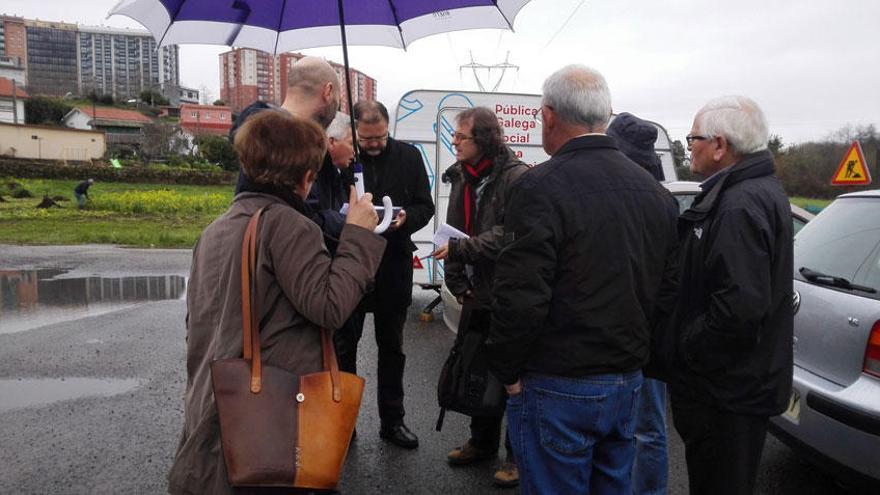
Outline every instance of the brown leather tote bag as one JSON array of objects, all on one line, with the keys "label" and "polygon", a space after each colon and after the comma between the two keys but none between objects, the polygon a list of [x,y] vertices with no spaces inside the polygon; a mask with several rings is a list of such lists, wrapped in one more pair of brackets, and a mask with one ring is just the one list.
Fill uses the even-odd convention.
[{"label": "brown leather tote bag", "polygon": [[329,331],[321,329],[324,371],[300,376],[281,368],[262,364],[260,358],[260,340],[257,305],[253,290],[257,229],[262,208],[250,220],[243,240],[241,273],[243,329],[243,358],[215,360],[211,366],[213,389],[219,416],[222,447],[230,484],[236,487],[290,487],[316,489],[334,489],[337,484],[357,418],[364,386],[363,378],[339,370]]}]

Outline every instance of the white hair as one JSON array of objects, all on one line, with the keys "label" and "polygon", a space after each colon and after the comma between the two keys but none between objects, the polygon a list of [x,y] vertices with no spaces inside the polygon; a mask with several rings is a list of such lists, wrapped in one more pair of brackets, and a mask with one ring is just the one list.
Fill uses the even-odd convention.
[{"label": "white hair", "polygon": [[711,100],[699,110],[695,119],[700,132],[708,136],[720,136],[726,138],[734,154],[747,154],[767,149],[769,134],[767,121],[760,107],[752,100],[744,96],[723,96]]},{"label": "white hair", "polygon": [[598,71],[583,65],[574,64],[566,66],[552,74],[544,81],[542,102],[553,109],[562,121],[570,124],[574,124],[596,130],[604,128],[607,124],[611,113],[611,96],[605,79]]},{"label": "white hair", "polygon": [[350,116],[342,112],[337,112],[335,117],[326,130],[327,137],[338,140],[342,140],[351,134],[350,120]]}]

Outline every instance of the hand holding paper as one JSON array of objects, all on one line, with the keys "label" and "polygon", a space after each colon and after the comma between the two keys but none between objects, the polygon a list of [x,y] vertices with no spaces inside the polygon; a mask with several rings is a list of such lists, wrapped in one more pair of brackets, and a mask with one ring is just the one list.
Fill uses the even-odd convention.
[{"label": "hand holding paper", "polygon": [[469,239],[468,235],[461,231],[444,223],[439,226],[433,237],[433,244],[436,246],[442,246],[448,243],[450,239]]}]

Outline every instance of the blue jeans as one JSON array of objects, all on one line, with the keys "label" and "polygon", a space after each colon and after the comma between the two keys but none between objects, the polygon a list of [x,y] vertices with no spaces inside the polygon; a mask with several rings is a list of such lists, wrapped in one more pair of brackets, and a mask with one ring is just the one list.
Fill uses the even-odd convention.
[{"label": "blue jeans", "polygon": [[664,382],[652,379],[646,378],[641,388],[637,408],[637,417],[635,437],[636,441],[636,452],[632,478],[633,488],[632,493],[636,495],[661,495],[667,493],[668,463],[666,427],[666,386]]},{"label": "blue jeans", "polygon": [[85,205],[86,199],[84,195],[79,193],[75,192],[75,196],[78,204],[79,209],[83,209]]},{"label": "blue jeans", "polygon": [[629,373],[570,378],[528,374],[522,378],[523,392],[508,398],[507,409],[510,438],[519,468],[521,494],[625,494],[631,491],[631,473],[635,450],[634,441],[636,406],[642,379],[640,370]]}]

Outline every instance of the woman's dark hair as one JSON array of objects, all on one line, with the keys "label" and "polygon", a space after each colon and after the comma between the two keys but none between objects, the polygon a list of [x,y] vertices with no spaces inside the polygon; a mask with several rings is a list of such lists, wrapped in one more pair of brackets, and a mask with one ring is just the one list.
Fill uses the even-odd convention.
[{"label": "woman's dark hair", "polygon": [[456,118],[458,124],[467,120],[473,122],[472,130],[473,140],[475,144],[486,157],[493,158],[499,155],[504,148],[503,131],[495,114],[489,109],[485,107],[475,107],[463,111],[458,114]]},{"label": "woman's dark hair", "polygon": [[316,174],[326,154],[325,134],[322,128],[311,120],[299,118],[278,110],[264,110],[247,120],[234,135],[234,146],[240,159],[242,171],[254,184],[269,184],[292,189],[301,184],[309,170]]}]

